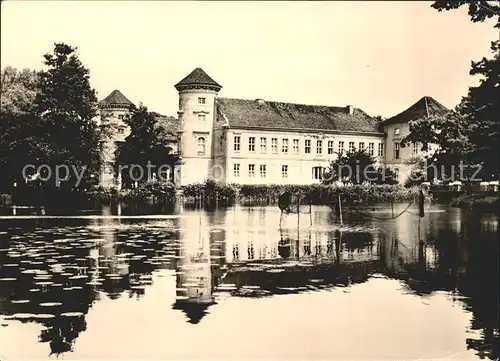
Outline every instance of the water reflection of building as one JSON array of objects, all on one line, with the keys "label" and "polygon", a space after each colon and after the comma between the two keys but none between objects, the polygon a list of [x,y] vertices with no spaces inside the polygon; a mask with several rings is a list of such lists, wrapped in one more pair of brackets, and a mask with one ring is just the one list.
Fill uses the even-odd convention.
[{"label": "water reflection of building", "polygon": [[309,215],[300,214],[298,218],[296,214],[288,215],[281,228],[279,226],[280,213],[278,207],[264,207],[259,209],[251,208],[240,208],[239,213],[232,210],[227,211],[226,246],[226,259],[228,263],[235,263],[248,261],[281,259],[290,260],[307,260],[326,261],[331,260],[338,255],[338,260],[360,260],[375,259],[378,254],[377,239],[369,232],[340,232],[340,226],[332,225],[328,218],[329,214],[326,209],[319,207],[313,208],[313,226],[310,222]]},{"label": "water reflection of building", "polygon": [[180,220],[181,233],[180,244],[176,257],[176,300],[174,306],[175,309],[179,309],[185,312],[191,323],[198,323],[205,315],[209,306],[214,304],[213,291],[214,283],[211,257],[216,258],[220,264],[223,259],[221,252],[224,234],[216,235],[220,230],[211,228],[210,225],[214,223],[216,217],[208,215],[203,212],[186,212]]}]

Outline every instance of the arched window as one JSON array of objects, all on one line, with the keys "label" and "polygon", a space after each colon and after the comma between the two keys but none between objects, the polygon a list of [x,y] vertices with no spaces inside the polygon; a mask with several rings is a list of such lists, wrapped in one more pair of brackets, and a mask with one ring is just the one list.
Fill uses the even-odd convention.
[{"label": "arched window", "polygon": [[204,137],[199,137],[197,141],[197,154],[200,155],[205,155],[206,149],[206,141]]}]

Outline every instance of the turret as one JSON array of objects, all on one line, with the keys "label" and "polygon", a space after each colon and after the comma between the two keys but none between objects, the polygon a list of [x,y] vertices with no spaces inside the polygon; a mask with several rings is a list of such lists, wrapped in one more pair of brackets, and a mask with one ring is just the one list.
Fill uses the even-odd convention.
[{"label": "turret", "polygon": [[183,164],[180,179],[181,185],[202,181],[210,176],[210,171],[212,157],[213,131],[216,116],[215,105],[215,99],[222,86],[205,73],[201,68],[197,68],[174,86],[179,93],[179,107],[178,114],[180,122],[179,141],[179,149]]}]

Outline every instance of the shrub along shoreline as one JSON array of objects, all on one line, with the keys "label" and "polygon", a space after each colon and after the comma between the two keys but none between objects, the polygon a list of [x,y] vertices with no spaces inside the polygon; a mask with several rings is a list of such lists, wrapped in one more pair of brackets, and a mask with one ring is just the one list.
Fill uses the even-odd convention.
[{"label": "shrub along shoreline", "polygon": [[[197,183],[182,187],[182,203],[187,206],[201,206],[205,207],[228,206],[233,204],[248,205],[276,205],[280,194],[286,191],[301,195],[302,204],[325,205],[332,205],[338,203],[339,195],[343,204],[364,204],[408,202],[415,199],[418,194],[419,187],[406,188],[401,185],[349,185],[345,186],[327,185],[246,185],[224,184],[208,181],[204,183]],[[131,205],[162,206],[174,206],[178,201],[179,190],[172,184],[155,182],[141,184],[138,188],[121,190],[99,188],[88,190],[78,190],[54,192],[40,200],[38,204],[53,205],[56,209],[61,207],[68,208],[95,208],[102,204],[121,202]],[[12,204],[22,205],[20,201],[16,202],[14,197]]]}]

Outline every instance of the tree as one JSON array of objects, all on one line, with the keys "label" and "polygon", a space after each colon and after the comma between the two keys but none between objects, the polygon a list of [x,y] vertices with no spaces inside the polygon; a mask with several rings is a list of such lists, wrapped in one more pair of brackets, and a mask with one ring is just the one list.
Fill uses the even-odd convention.
[{"label": "tree", "polygon": [[38,72],[28,69],[19,70],[10,66],[8,66],[2,69],[1,77],[0,100],[0,189],[9,192],[16,179],[20,176],[22,168],[30,159],[30,154],[35,151],[37,144],[33,145],[29,140],[37,136],[38,132],[38,120],[35,114],[34,100],[39,92],[39,76]]},{"label": "tree", "polygon": [[[402,140],[402,147],[412,142],[419,142],[423,144],[423,150],[427,150],[430,143],[438,146],[435,152],[430,158],[430,166],[435,165],[441,172],[440,177],[459,170],[464,177],[460,180],[468,182],[473,175],[484,179],[500,177],[500,166],[498,154],[500,147],[500,107],[498,99],[500,99],[500,42],[495,40],[492,44],[493,59],[484,58],[478,62],[473,62],[469,75],[482,77],[478,86],[470,87],[468,93],[454,111],[439,117],[428,117],[415,121],[410,122],[410,134]],[[487,1],[436,1],[432,6],[440,11],[445,10],[455,9],[465,5],[469,5],[469,14],[473,22],[480,22],[499,14],[499,7]],[[481,174],[476,174],[475,166],[480,166],[482,170]]]},{"label": "tree", "polygon": [[[431,6],[439,11],[455,9],[468,5],[468,13],[470,17],[473,22],[482,22],[494,16],[498,16],[500,13],[500,6],[496,5],[494,1],[480,0],[479,1],[475,0],[474,1],[468,0],[436,0]],[[495,27],[499,27],[498,23]]]},{"label": "tree", "polygon": [[337,181],[348,182],[354,184],[361,184],[367,182],[377,184],[394,184],[398,183],[397,178],[393,171],[385,167],[377,168],[375,159],[364,150],[354,150],[339,154],[336,160],[331,162],[330,167],[325,173],[323,179],[323,184],[329,184]]},{"label": "tree", "polygon": [[[130,134],[125,140],[125,142],[119,145],[116,153],[117,165],[122,167],[121,175],[124,184],[131,184],[137,179],[140,174],[132,174],[131,166],[135,165],[139,173],[139,167],[143,169],[144,175],[140,181],[149,181],[147,172],[149,163],[152,167],[150,176],[156,174],[162,164],[168,166],[172,170],[179,158],[175,155],[171,154],[171,150],[166,144],[167,135],[165,130],[158,125],[157,116],[155,113],[148,111],[146,106],[140,104],[139,107],[131,107],[131,112],[129,116],[125,117],[124,121],[130,128]],[[164,173],[159,176],[164,176]]]},{"label": "tree", "polygon": [[90,85],[90,71],[84,67],[76,53],[77,48],[61,43],[55,43],[53,54],[44,54],[44,63],[48,69],[40,72],[40,92],[36,99],[37,112],[40,118],[44,132],[38,141],[45,145],[48,152],[40,155],[38,161],[42,161],[52,165],[59,164],[66,164],[77,167],[86,167],[84,184],[89,182],[89,177],[100,169],[101,136],[98,125],[95,119],[98,113],[98,105],[95,91]]},{"label": "tree", "polygon": [[22,115],[33,111],[33,105],[39,90],[39,73],[36,71],[28,69],[19,70],[11,66],[7,66],[1,71],[0,98],[0,112],[2,120],[14,116]]}]

